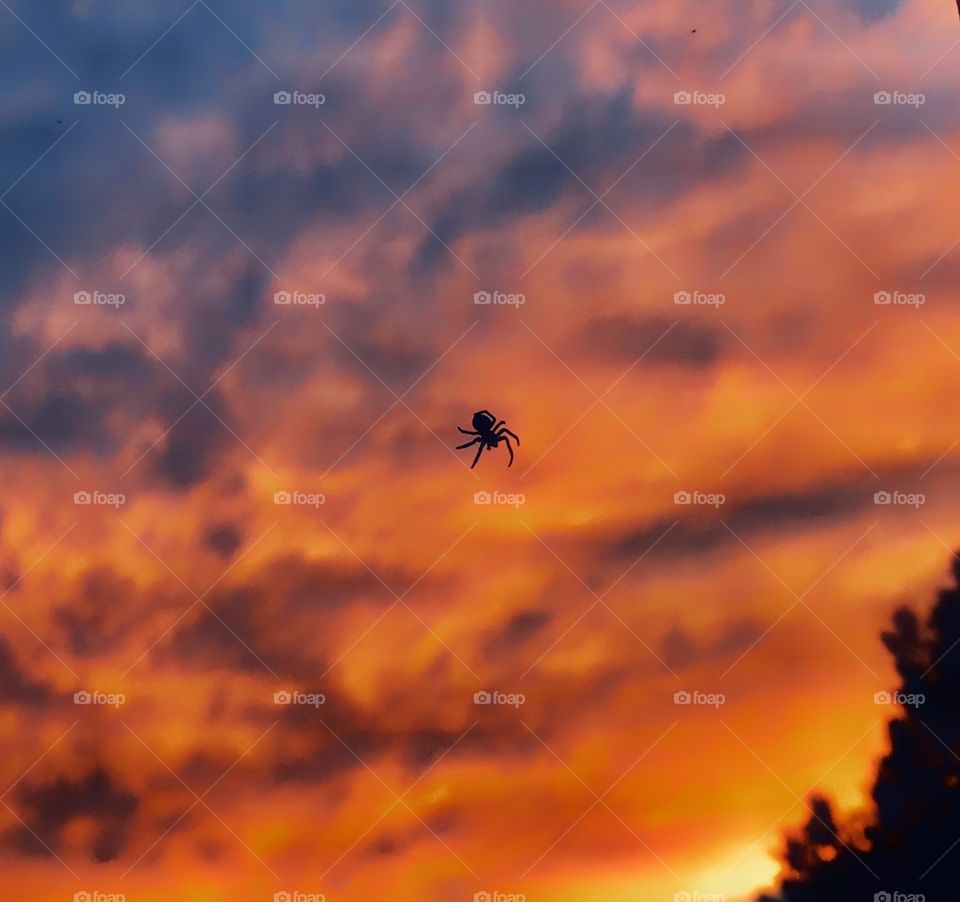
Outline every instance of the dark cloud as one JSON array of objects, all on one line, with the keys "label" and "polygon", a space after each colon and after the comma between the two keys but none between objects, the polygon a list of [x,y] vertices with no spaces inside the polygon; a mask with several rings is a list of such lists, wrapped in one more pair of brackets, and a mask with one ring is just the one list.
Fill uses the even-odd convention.
[{"label": "dark cloud", "polygon": [[63,454],[76,447],[88,444],[97,435],[103,436],[105,431],[104,412],[100,406],[79,396],[69,388],[62,393],[46,395],[28,409],[15,406],[15,401],[8,402],[11,410],[3,409],[0,418],[0,443],[9,450],[22,453],[26,451],[35,452],[48,445],[58,454]]},{"label": "dark cloud", "polygon": [[[903,492],[925,491],[928,495],[937,491],[937,482],[919,483],[918,478],[934,461],[927,460],[879,471],[879,481],[864,469],[854,466],[830,482],[793,491],[774,492],[749,498],[739,498],[727,494],[724,505],[707,511],[686,505],[676,505],[673,510],[658,517],[608,535],[601,541],[602,555],[619,561],[635,559],[659,540],[673,523],[678,524],[655,546],[657,555],[695,555],[710,552],[725,543],[738,542],[730,530],[745,539],[754,534],[772,535],[786,530],[795,535],[801,530],[815,530],[870,511],[879,514],[891,508],[875,505],[874,496],[877,491],[893,488]],[[953,468],[947,463],[940,475],[954,477]],[[709,492],[722,491],[723,485],[702,489]]]},{"label": "dark cloud", "polygon": [[[479,715],[471,695],[464,694],[459,721],[449,726],[436,726],[436,714],[413,707],[398,694],[382,701],[377,711],[362,709],[334,695],[327,695],[327,703],[317,710],[303,706],[292,706],[284,715],[274,744],[273,779],[279,783],[294,781],[329,784],[342,774],[363,767],[362,761],[376,768],[374,763],[380,756],[400,762],[416,779],[443,755],[446,761],[475,756],[501,757],[519,753],[537,753],[538,743],[522,725],[515,711],[505,712],[487,708]],[[406,693],[415,692],[414,685],[403,687]],[[562,707],[562,699],[557,698],[557,708]],[[392,715],[402,711],[401,719]]]},{"label": "dark cloud", "polygon": [[[111,418],[117,415],[132,420],[139,412],[139,406],[148,391],[153,368],[138,349],[119,343],[111,342],[97,349],[75,348],[45,356],[42,364],[17,383],[6,401],[13,413],[0,408],[0,443],[12,451],[37,450],[41,439],[58,453],[67,453],[81,448],[105,455],[115,450],[122,439],[113,432]],[[23,361],[32,351],[20,347],[15,363],[7,360],[6,370],[12,383],[31,365]],[[11,373],[12,366],[22,366],[19,374]]]},{"label": "dark cloud", "polygon": [[715,364],[729,343],[730,336],[721,326],[707,325],[697,322],[672,321],[664,317],[640,317],[627,314],[614,314],[589,320],[577,338],[576,351],[600,360],[618,359],[631,362],[643,357],[642,365],[673,365],[696,369],[704,368]]},{"label": "dark cloud", "polygon": [[48,704],[54,696],[52,688],[40,682],[36,681],[18,667],[9,642],[0,636],[0,705],[8,704],[15,705],[38,706]]},{"label": "dark cloud", "polygon": [[[193,617],[175,630],[170,642],[156,652],[158,658],[171,657],[187,667],[201,669],[234,669],[265,673],[264,663],[281,676],[308,681],[317,679],[325,670],[333,645],[328,630],[329,616],[348,605],[364,603],[382,609],[394,601],[392,594],[364,567],[351,559],[346,563],[306,561],[292,555],[272,562],[244,584],[215,590],[206,600],[217,616],[200,607]],[[382,577],[387,584],[406,588],[417,578],[385,568]]]},{"label": "dark cloud", "polygon": [[122,853],[127,841],[128,830],[138,806],[137,796],[119,785],[114,777],[104,768],[97,767],[78,780],[61,777],[46,783],[23,782],[16,790],[17,806],[26,827],[16,826],[6,835],[4,844],[28,855],[47,856],[60,850],[63,834],[75,820],[92,821],[97,831],[89,854],[97,861],[111,861]]},{"label": "dark cloud", "polygon": [[[485,172],[482,186],[465,186],[451,193],[429,223],[450,245],[470,230],[492,229],[531,214],[541,213],[567,199],[581,204],[580,213],[571,214],[571,224],[594,203],[596,197],[626,174],[604,201],[615,211],[628,204],[640,215],[656,212],[688,193],[692,187],[729,176],[748,160],[748,152],[733,135],[699,133],[691,124],[680,124],[655,112],[637,110],[629,87],[610,96],[582,95],[569,100],[555,130],[540,129],[534,121],[530,131],[517,129],[511,152]],[[436,240],[429,235],[423,239],[414,263],[420,273],[430,263],[443,262]],[[616,230],[623,227],[599,205],[596,213],[583,218],[578,229],[595,228],[604,215]],[[647,158],[631,170],[639,157],[649,150]]]},{"label": "dark cloud", "polygon": [[720,625],[717,635],[701,638],[696,634],[681,627],[677,627],[668,632],[661,642],[661,657],[672,670],[679,671],[685,668],[700,664],[727,660],[738,655],[749,648],[759,639],[763,632],[763,628],[760,624],[744,621]]},{"label": "dark cloud", "polygon": [[[364,335],[357,335],[348,343],[373,372],[395,392],[400,394],[429,368],[438,355],[432,352],[432,348],[410,336],[390,334],[386,330],[374,331],[367,328]],[[348,355],[354,367],[359,365],[353,355],[343,350],[344,364]]]},{"label": "dark cloud", "polygon": [[903,0],[855,0],[854,8],[863,21],[870,23],[889,18],[896,14],[902,6]]},{"label": "dark cloud", "polygon": [[552,621],[553,616],[546,611],[529,609],[517,612],[487,641],[485,654],[489,656],[499,658],[512,652],[539,633]]},{"label": "dark cloud", "polygon": [[134,581],[107,566],[97,566],[86,570],[64,600],[55,607],[53,612],[54,620],[64,635],[71,653],[81,657],[93,657],[115,653],[131,635],[141,627],[145,618],[158,612],[179,611],[186,606],[182,591],[176,587],[161,587],[145,591],[137,587]]},{"label": "dark cloud", "polygon": [[[623,568],[654,548],[652,558],[700,558],[727,546],[739,544],[737,536],[749,543],[754,535],[770,536],[785,532],[811,531],[871,512],[890,510],[874,506],[874,496],[879,484],[865,472],[851,472],[846,479],[796,492],[782,492],[745,499],[727,496],[725,504],[716,510],[678,505],[654,518],[597,531],[585,545],[579,543],[582,538],[559,534],[545,539],[570,561],[584,557],[582,568],[586,582],[598,591],[619,575]],[[720,491],[723,486],[702,489],[706,491]]]},{"label": "dark cloud", "polygon": [[[208,478],[215,472],[216,462],[227,445],[235,440],[226,429],[203,404],[197,404],[168,432],[161,444],[151,451],[149,465],[152,473],[164,485],[181,490],[187,489]],[[209,396],[205,402],[212,403]]]},{"label": "dark cloud", "polygon": [[230,523],[218,523],[208,527],[203,536],[203,541],[206,546],[224,559],[230,559],[240,547],[243,541],[243,532],[237,525]]}]

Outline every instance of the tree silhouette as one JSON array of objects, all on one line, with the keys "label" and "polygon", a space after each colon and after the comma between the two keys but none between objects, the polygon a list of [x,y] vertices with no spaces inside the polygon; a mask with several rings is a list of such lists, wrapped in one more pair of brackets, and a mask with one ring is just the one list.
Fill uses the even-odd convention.
[{"label": "tree silhouette", "polygon": [[879,765],[872,791],[874,811],[838,826],[828,799],[817,796],[810,800],[810,818],[800,832],[787,837],[783,857],[783,875],[776,895],[763,895],[757,902],[846,902],[906,899],[949,902],[960,900],[960,878],[955,874],[960,853],[960,568],[960,556],[951,562],[955,585],[939,592],[937,601],[924,625],[913,611],[903,608],[894,613],[892,629],[880,635],[894,659],[901,682],[898,699],[900,713],[888,726],[890,750]]}]

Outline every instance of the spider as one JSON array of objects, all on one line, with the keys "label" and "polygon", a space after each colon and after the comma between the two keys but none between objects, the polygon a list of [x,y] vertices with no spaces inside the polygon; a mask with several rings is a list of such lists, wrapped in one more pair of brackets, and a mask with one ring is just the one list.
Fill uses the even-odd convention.
[{"label": "spider", "polygon": [[462,433],[477,437],[462,445],[456,447],[459,450],[479,443],[479,448],[470,469],[476,465],[484,449],[490,450],[498,446],[500,442],[505,443],[510,456],[508,467],[513,465],[514,453],[508,436],[512,437],[520,446],[520,439],[516,434],[505,428],[505,420],[499,420],[490,412],[484,409],[474,413],[472,420],[473,430],[467,430],[457,426],[458,430]]}]

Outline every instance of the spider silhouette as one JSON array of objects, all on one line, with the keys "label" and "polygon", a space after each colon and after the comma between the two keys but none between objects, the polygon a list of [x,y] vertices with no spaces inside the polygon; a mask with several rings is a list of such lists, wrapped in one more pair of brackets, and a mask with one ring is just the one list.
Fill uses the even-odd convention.
[{"label": "spider silhouette", "polygon": [[501,442],[505,443],[510,456],[508,467],[513,465],[514,453],[508,436],[513,438],[520,446],[520,439],[516,434],[505,428],[506,420],[499,420],[490,412],[484,409],[474,413],[472,420],[473,430],[467,430],[457,426],[458,430],[463,434],[477,436],[463,445],[457,446],[457,450],[469,447],[475,444],[479,444],[479,448],[470,469],[476,465],[484,449],[489,450],[497,447]]}]

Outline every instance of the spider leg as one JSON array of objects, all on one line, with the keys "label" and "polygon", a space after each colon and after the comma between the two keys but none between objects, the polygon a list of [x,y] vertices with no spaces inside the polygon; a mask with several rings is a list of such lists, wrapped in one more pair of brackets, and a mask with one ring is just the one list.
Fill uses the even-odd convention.
[{"label": "spider leg", "polygon": [[457,429],[462,433],[468,435],[477,435],[480,434],[476,432],[471,430],[466,430],[458,426]]},{"label": "spider leg", "polygon": [[491,429],[495,434],[500,427],[505,425],[506,421],[504,420],[499,420]]},{"label": "spider leg", "polygon": [[481,441],[481,443],[473,462],[471,465],[471,470],[475,467],[484,449],[484,445]]},{"label": "spider leg", "polygon": [[509,439],[504,436],[500,439],[506,444],[510,457],[508,467],[511,466],[514,460],[514,453],[511,445]]},{"label": "spider leg", "polygon": [[463,449],[471,446],[482,440],[478,437],[471,441],[461,445],[455,447],[458,450]]},{"label": "spider leg", "polygon": [[492,421],[496,422],[497,418],[489,411],[485,409],[481,409],[481,410],[476,412],[489,416]]},{"label": "spider leg", "polygon": [[499,434],[501,437],[505,434],[510,436],[517,442],[518,446],[521,444],[518,436],[514,433],[504,427]]}]

